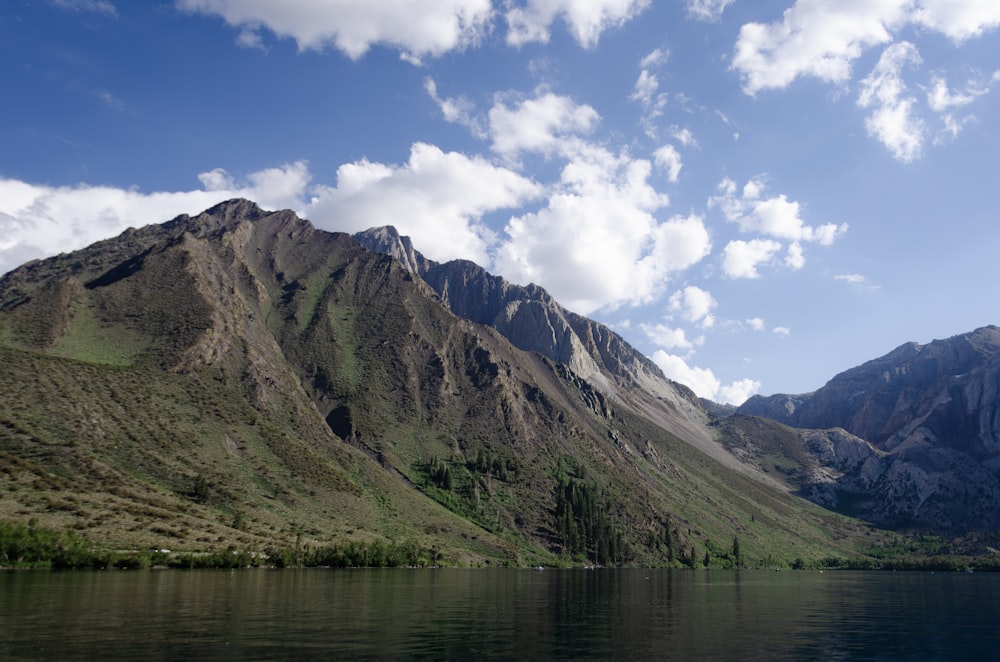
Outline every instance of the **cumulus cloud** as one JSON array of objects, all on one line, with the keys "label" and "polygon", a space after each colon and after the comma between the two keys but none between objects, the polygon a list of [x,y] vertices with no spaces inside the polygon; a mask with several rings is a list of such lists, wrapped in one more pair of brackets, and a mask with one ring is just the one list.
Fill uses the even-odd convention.
[{"label": "cumulus cloud", "polygon": [[176,0],[176,5],[184,11],[220,16],[231,26],[256,33],[259,28],[266,28],[280,37],[290,37],[296,41],[300,50],[323,50],[331,45],[353,59],[361,58],[373,45],[382,44],[397,48],[409,59],[415,60],[425,56],[436,56],[475,43],[489,26],[493,13],[491,0],[413,0],[403,3],[297,0],[285,0],[281,2],[247,2],[240,0]]},{"label": "cumulus cloud", "polygon": [[1000,4],[987,0],[924,0],[917,3],[912,14],[912,20],[919,25],[944,34],[954,41],[959,42],[978,36],[1000,25]]},{"label": "cumulus cloud", "polygon": [[726,404],[739,405],[760,391],[761,384],[758,380],[747,379],[736,380],[724,386],[710,369],[690,366],[682,357],[670,354],[662,350],[657,350],[651,357],[667,377],[690,388],[700,397]]},{"label": "cumulus cloud", "polygon": [[766,322],[761,318],[758,317],[754,318],[746,319],[746,323],[749,328],[754,331],[762,331],[766,330]]},{"label": "cumulus cloud", "polygon": [[925,124],[915,113],[916,98],[906,94],[906,85],[902,76],[902,68],[908,64],[918,65],[922,62],[919,53],[914,45],[908,42],[897,42],[885,49],[873,71],[861,81],[860,91],[857,102],[860,107],[873,109],[865,123],[868,133],[885,145],[896,159],[902,162],[911,162],[921,155],[924,140]]},{"label": "cumulus cloud", "polygon": [[715,321],[712,311],[717,307],[718,303],[710,293],[696,286],[688,286],[673,293],[668,300],[668,311],[679,316],[683,320],[694,324],[698,324],[704,328],[709,328],[713,326]]},{"label": "cumulus cloud", "polygon": [[705,21],[715,21],[719,20],[727,7],[735,2],[735,0],[687,0],[687,9],[689,14],[697,19]]},{"label": "cumulus cloud", "polygon": [[650,0],[523,0],[510,4],[505,14],[508,26],[507,43],[516,47],[533,42],[549,42],[551,24],[560,17],[576,41],[585,48],[591,48],[597,45],[601,33],[608,29],[620,26],[638,15],[650,4]]},{"label": "cumulus cloud", "polygon": [[725,275],[731,278],[746,278],[753,279],[761,277],[757,267],[769,262],[772,258],[781,248],[781,244],[773,240],[755,239],[750,241],[734,240],[727,243],[723,250],[722,268]]},{"label": "cumulus cloud", "polygon": [[777,326],[772,329],[772,333],[776,335],[782,336],[786,337],[791,335],[791,331],[788,327],[782,326]]},{"label": "cumulus cloud", "polygon": [[893,32],[910,25],[940,33],[958,42],[980,35],[1000,25],[1000,4],[987,0],[797,0],[793,6],[785,10],[780,21],[769,23],[748,23],[742,26],[734,52],[732,67],[742,75],[744,91],[752,96],[765,89],[786,87],[799,77],[812,76],[828,82],[843,83],[850,79],[853,64],[868,48],[893,42]]},{"label": "cumulus cloud", "polygon": [[176,192],[143,193],[135,190],[101,186],[47,186],[0,178],[0,273],[4,273],[25,261],[82,248],[96,241],[118,234],[129,227],[164,221],[183,213],[197,213],[227,198],[244,197],[256,200],[263,206],[274,209],[301,207],[309,179],[308,168],[304,161],[251,173],[244,182],[239,182],[219,168],[199,175],[205,189]]},{"label": "cumulus cloud", "polygon": [[708,232],[700,216],[676,217],[659,223],[652,214],[669,203],[667,196],[658,192],[649,182],[652,165],[644,159],[634,159],[624,152],[616,154],[603,148],[579,142],[567,154],[567,162],[545,208],[512,218],[506,226],[506,239],[494,259],[497,270],[512,281],[543,283],[562,303],[582,314],[627,303],[647,303],[664,291],[668,275],[691,267],[707,255],[711,246]]},{"label": "cumulus cloud", "polygon": [[589,105],[576,103],[569,97],[539,90],[534,98],[517,98],[509,106],[502,94],[498,96],[488,114],[493,151],[511,161],[516,160],[521,152],[535,152],[547,155],[561,151],[569,138],[590,133],[601,118],[596,110]]},{"label": "cumulus cloud", "polygon": [[0,178],[0,272],[4,272],[29,259],[74,250],[116,234],[130,226],[163,221],[182,213],[197,213],[225,199],[239,197],[251,199],[267,209],[292,209],[322,229],[351,232],[391,223],[402,232],[419,238],[421,251],[435,261],[463,257],[488,265],[487,248],[496,238],[479,223],[482,215],[501,209],[515,207],[542,194],[542,188],[531,180],[479,158],[443,151],[433,145],[415,143],[407,163],[398,166],[362,160],[339,167],[336,187],[312,183],[308,166],[304,161],[256,171],[239,180],[222,168],[198,174],[202,190],[144,193],[138,191],[99,186],[51,187]]},{"label": "cumulus cloud", "polygon": [[777,240],[789,241],[783,265],[794,270],[801,269],[805,264],[803,243],[808,242],[826,246],[831,244],[848,229],[847,224],[825,224],[817,226],[807,225],[802,217],[802,208],[798,202],[789,200],[786,195],[765,196],[766,184],[763,177],[758,176],[751,179],[740,189],[734,180],[726,178],[719,185],[720,194],[709,199],[709,206],[719,208],[727,220],[738,225],[741,232],[762,235],[769,239],[740,240],[732,241],[724,248],[723,269],[726,275],[735,278],[759,278],[758,266],[769,262],[783,246]]},{"label": "cumulus cloud", "polygon": [[461,257],[488,265],[487,248],[493,238],[479,221],[484,214],[501,209],[515,207],[542,194],[540,185],[512,171],[495,165],[480,157],[471,157],[455,152],[444,152],[433,144],[417,143],[412,146],[409,161],[402,165],[390,165],[362,160],[340,166],[337,172],[337,187],[317,186],[313,188],[313,198],[303,211],[319,227],[350,232],[360,231],[375,226],[392,224],[403,234],[419,237],[421,252],[438,262]]},{"label": "cumulus cloud", "polygon": [[742,232],[762,234],[773,238],[799,242],[813,242],[822,245],[830,245],[849,228],[846,224],[826,224],[815,227],[806,225],[801,214],[801,205],[797,202],[788,200],[785,193],[765,198],[766,182],[761,175],[749,180],[740,191],[733,180],[726,178],[719,184],[720,195],[710,198],[709,207],[719,207],[728,221],[736,223]]},{"label": "cumulus cloud", "polygon": [[647,336],[653,342],[657,345],[669,349],[680,349],[685,350],[694,348],[695,343],[688,339],[684,330],[679,328],[673,328],[663,324],[647,324],[643,323],[638,326]]}]

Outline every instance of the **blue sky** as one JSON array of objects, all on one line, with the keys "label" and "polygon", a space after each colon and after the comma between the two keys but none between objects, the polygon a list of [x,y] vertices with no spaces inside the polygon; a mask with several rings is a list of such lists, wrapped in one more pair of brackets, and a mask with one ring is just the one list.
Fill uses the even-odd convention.
[{"label": "blue sky", "polygon": [[392,223],[431,259],[467,258],[517,283],[538,282],[570,309],[606,323],[701,396],[736,404],[754,393],[813,391],[837,373],[912,340],[923,343],[1000,321],[995,283],[1000,282],[996,155],[1000,152],[1000,4],[992,0],[428,0],[179,0],[140,4],[109,0],[13,0],[0,13],[0,271],[183,213],[196,213],[228,197],[250,197],[267,209],[292,208],[322,229],[351,232]]}]

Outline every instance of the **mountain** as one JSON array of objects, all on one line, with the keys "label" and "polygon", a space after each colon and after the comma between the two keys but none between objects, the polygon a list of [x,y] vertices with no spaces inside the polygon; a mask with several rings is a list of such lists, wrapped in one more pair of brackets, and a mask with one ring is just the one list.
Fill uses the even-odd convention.
[{"label": "mountain", "polygon": [[718,566],[734,562],[728,544],[738,537],[744,562],[854,555],[871,530],[793,496],[757,469],[739,462],[715,442],[700,404],[604,327],[566,312],[539,288],[512,286],[467,263],[432,264],[399,240],[404,253],[390,256],[371,251],[350,235],[320,231],[290,211],[269,212],[237,199],[198,214],[128,231],[84,249],[24,265],[0,278],[0,470],[5,476],[0,518],[77,529],[95,541],[118,548],[213,549],[397,544],[426,551],[425,557],[445,562],[525,564],[563,560],[654,565],[692,563],[703,554]]},{"label": "mountain", "polygon": [[799,395],[754,396],[737,410],[738,415],[765,417],[792,427],[819,430],[838,429],[851,436],[854,461],[847,466],[838,466],[838,455],[820,456],[820,463],[838,477],[821,491],[825,496],[816,500],[884,525],[923,527],[941,531],[1000,528],[1000,328],[990,326],[925,345],[907,343],[879,358],[839,374],[814,393]]},{"label": "mountain", "polygon": [[[606,326],[566,310],[542,288],[533,284],[526,286],[513,284],[467,260],[456,260],[441,264],[427,259],[414,249],[410,238],[399,235],[394,227],[379,227],[355,234],[355,238],[372,251],[392,256],[408,270],[418,275],[433,288],[445,305],[458,316],[494,328],[519,349],[537,353],[566,366],[607,396],[623,403],[698,449],[734,470],[746,473],[748,468],[724,453],[707,428],[709,414],[699,398],[687,387],[667,379],[656,365]],[[767,477],[756,475],[755,479],[767,481]]]}]

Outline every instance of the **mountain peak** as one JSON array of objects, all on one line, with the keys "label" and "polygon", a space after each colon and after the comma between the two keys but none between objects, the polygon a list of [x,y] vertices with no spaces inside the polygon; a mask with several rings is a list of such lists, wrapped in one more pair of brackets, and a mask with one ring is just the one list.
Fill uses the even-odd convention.
[{"label": "mountain peak", "polygon": [[359,242],[374,252],[392,256],[410,272],[421,275],[433,264],[415,249],[409,236],[402,236],[394,226],[386,225],[387,226],[374,227],[354,235]]},{"label": "mountain peak", "polygon": [[235,198],[221,202],[205,211],[202,215],[207,215],[228,218],[236,218],[254,220],[261,217],[267,213],[254,202],[250,200],[242,198]]}]

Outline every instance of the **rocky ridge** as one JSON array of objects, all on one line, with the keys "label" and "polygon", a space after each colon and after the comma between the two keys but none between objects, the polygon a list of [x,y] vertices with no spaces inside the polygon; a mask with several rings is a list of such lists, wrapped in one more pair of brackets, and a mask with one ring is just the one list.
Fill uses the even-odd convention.
[{"label": "rocky ridge", "polygon": [[839,429],[865,441],[871,448],[868,465],[837,467],[837,462],[821,453],[817,457],[822,464],[840,473],[817,501],[837,505],[833,492],[840,492],[852,513],[891,526],[923,526],[945,531],[1000,528],[1000,328],[987,326],[968,333],[923,345],[908,342],[881,357],[837,375],[817,392],[799,395],[754,396],[737,410],[740,415],[761,416],[798,428],[824,430]]}]

